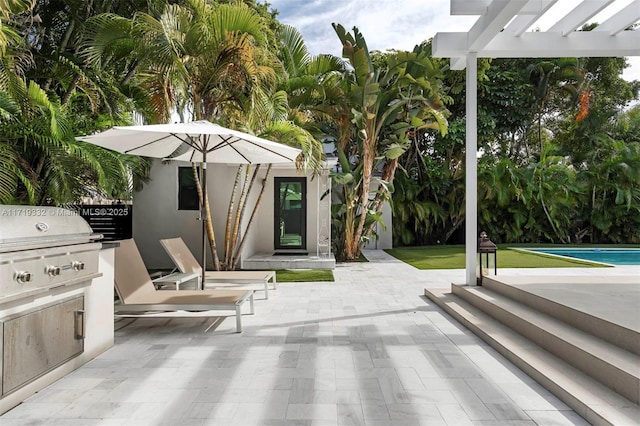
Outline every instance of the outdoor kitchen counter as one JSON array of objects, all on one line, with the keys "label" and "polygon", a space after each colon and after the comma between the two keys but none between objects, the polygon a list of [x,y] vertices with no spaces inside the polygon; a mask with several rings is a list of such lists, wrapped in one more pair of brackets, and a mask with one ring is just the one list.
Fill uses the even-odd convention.
[{"label": "outdoor kitchen counter", "polygon": [[87,333],[85,341],[84,363],[92,359],[109,348],[114,345],[114,308],[113,304],[114,296],[114,267],[115,249],[120,244],[116,242],[103,242],[101,250],[99,252],[99,270],[102,274],[102,276],[93,280],[91,287],[87,291],[85,300],[87,313],[86,324],[87,330],[92,330],[91,334]]},{"label": "outdoor kitchen counter", "polygon": [[0,321],[3,331],[0,335],[0,353],[5,352],[0,367],[0,415],[35,393],[68,374],[114,345],[114,313],[113,308],[115,243],[100,243],[101,235],[94,234],[89,226],[80,216],[59,208],[32,206],[0,206]]}]

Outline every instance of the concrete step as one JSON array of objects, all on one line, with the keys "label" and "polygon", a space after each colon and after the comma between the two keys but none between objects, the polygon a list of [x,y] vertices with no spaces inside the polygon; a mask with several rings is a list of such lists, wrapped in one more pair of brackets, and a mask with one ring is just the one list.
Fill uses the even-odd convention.
[{"label": "concrete step", "polygon": [[452,292],[497,320],[511,328],[532,342],[604,384],[621,395],[638,404],[640,387],[640,360],[638,356],[558,320],[484,287],[452,285]]},{"label": "concrete step", "polygon": [[[567,294],[562,303],[550,299],[545,297],[546,291],[545,287],[552,288],[556,295],[559,290],[557,284],[564,284],[571,283],[576,277],[564,276],[554,277],[553,282],[545,285],[530,285],[537,282],[537,278],[520,276],[508,277],[490,277],[483,278],[483,287],[494,291],[572,326],[635,354],[640,356],[640,333],[628,323],[624,324],[616,323],[598,316],[591,308],[586,311],[580,308],[580,293]],[[638,285],[638,277],[609,277],[619,285]],[[594,285],[601,285],[601,277],[594,277]],[[580,277],[580,281],[584,283],[586,277]],[[638,317],[635,311],[636,322]]]},{"label": "concrete step", "polygon": [[555,356],[461,298],[453,294],[447,289],[425,289],[425,295],[449,314],[484,340],[500,353],[531,377],[546,388],[592,424],[625,425],[637,425],[640,418],[640,406],[617,393],[597,380],[563,360]]},{"label": "concrete step", "polygon": [[335,269],[336,265],[335,255],[331,254],[327,256],[322,256],[298,254],[284,255],[275,255],[272,253],[255,254],[247,258],[242,260],[242,269],[253,270],[270,270],[293,269]]}]

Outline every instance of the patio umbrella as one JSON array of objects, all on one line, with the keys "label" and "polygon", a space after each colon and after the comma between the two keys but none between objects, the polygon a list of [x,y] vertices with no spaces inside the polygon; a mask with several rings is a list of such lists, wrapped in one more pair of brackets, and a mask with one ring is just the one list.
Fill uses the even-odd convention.
[{"label": "patio umbrella", "polygon": [[[285,163],[295,162],[301,150],[245,133],[229,129],[207,121],[204,120],[184,123],[114,127],[99,134],[76,138],[111,150],[126,154],[182,161],[202,163],[202,183],[203,193],[206,194],[206,163],[243,164]],[[203,221],[202,242],[202,286],[206,267],[206,242],[204,222]],[[204,205],[201,209],[201,219],[204,215]]]}]

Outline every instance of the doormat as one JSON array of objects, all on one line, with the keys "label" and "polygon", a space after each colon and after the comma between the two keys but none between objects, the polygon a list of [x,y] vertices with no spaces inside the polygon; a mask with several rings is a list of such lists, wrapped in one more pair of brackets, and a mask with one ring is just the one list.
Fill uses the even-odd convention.
[{"label": "doormat", "polygon": [[309,252],[305,251],[277,251],[272,255],[277,256],[307,256]]}]

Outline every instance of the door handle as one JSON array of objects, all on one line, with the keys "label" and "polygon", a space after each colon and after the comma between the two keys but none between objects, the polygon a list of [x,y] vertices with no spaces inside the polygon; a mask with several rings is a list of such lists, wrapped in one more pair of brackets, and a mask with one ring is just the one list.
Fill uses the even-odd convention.
[{"label": "door handle", "polygon": [[74,329],[75,331],[75,339],[80,340],[85,338],[85,310],[76,310],[75,313]]}]

